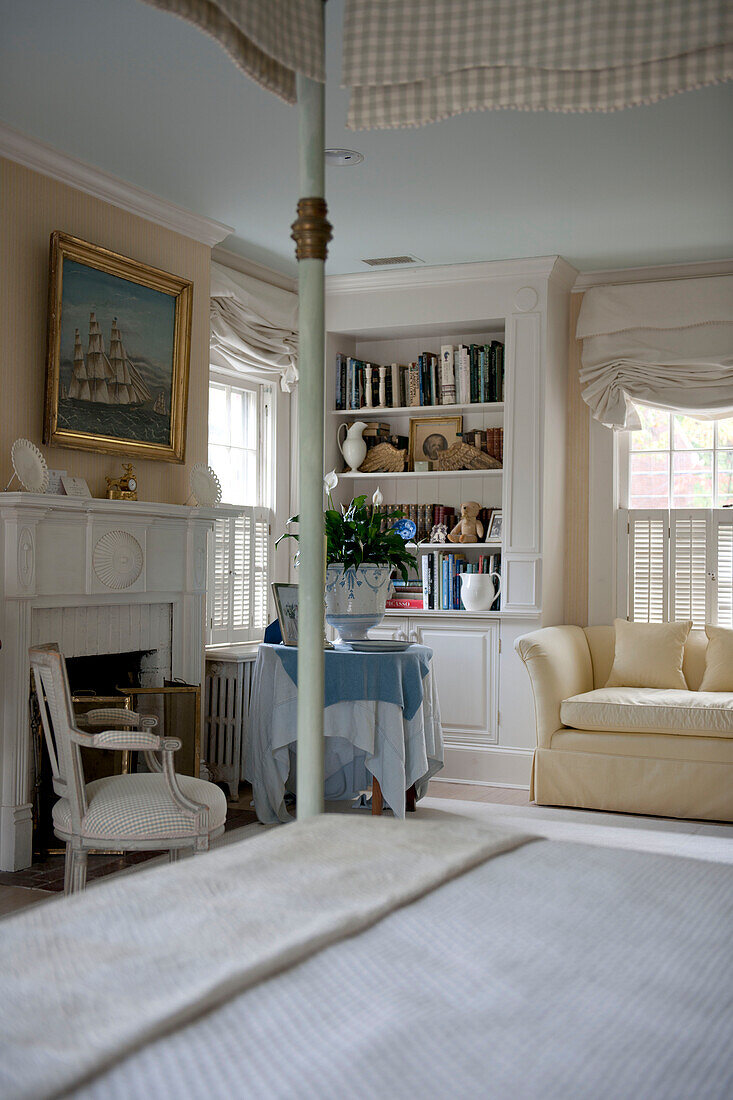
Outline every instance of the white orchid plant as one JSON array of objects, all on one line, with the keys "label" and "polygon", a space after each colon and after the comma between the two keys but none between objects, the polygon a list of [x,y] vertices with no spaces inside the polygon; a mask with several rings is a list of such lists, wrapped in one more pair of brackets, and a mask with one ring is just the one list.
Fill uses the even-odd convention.
[{"label": "white orchid plant", "polygon": [[[407,551],[403,538],[391,528],[385,531],[381,531],[382,519],[397,520],[404,514],[399,510],[387,511],[386,516],[378,511],[385,499],[378,487],[373,495],[371,506],[367,504],[366,494],[355,497],[349,504],[338,507],[334,504],[332,494],[337,487],[339,480],[335,470],[325,476],[324,485],[328,506],[324,511],[324,519],[327,542],[327,564],[343,564],[345,569],[365,564],[388,565],[399,571],[403,578],[407,581],[410,567],[416,567],[416,558]],[[286,538],[299,539],[298,534],[288,530],[276,540],[275,547]],[[288,520],[286,528],[300,519],[297,515]]]}]

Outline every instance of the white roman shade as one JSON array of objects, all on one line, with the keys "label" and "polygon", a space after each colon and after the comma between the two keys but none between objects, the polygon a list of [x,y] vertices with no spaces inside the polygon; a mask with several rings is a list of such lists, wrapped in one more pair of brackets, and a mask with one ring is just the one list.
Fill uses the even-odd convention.
[{"label": "white roman shade", "polygon": [[288,393],[297,380],[298,302],[296,294],[211,262],[210,355],[212,365],[246,374],[271,375],[279,380],[282,389]]},{"label": "white roman shade", "polygon": [[642,427],[633,402],[712,420],[733,416],[733,275],[654,283],[590,288],[585,294],[579,314],[576,334],[582,341],[582,366],[580,372],[582,395],[597,420],[614,429],[636,430]]},{"label": "white roman shade", "polygon": [[488,0],[347,0],[344,33],[342,83],[351,89],[348,124],[353,130],[421,125],[465,111],[498,108],[564,111],[607,111],[655,101],[676,93],[732,77],[733,8],[727,0]]},{"label": "white roman shade", "polygon": [[290,103],[296,102],[296,72],[320,82],[325,82],[324,48],[322,30],[322,0],[145,0],[151,5],[177,15],[196,26],[219,42],[239,68],[259,84]]}]

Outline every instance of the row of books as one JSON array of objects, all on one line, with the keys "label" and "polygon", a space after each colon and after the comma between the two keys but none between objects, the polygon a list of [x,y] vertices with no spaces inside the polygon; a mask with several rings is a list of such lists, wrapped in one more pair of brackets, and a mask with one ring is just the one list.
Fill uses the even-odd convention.
[{"label": "row of books", "polygon": [[490,428],[488,429],[463,431],[462,436],[463,441],[492,456],[503,463],[503,428]]},{"label": "row of books", "polygon": [[[382,504],[377,510],[384,515],[379,529],[383,532],[393,525],[394,519],[387,519],[387,514],[396,510],[401,511],[404,518],[408,518],[414,522],[417,530],[416,541],[421,542],[427,541],[434,526],[445,523],[448,533],[457,524],[460,514],[460,509],[455,507],[437,504],[425,504],[400,503],[398,504]],[[485,533],[488,529],[489,522],[493,508],[481,508],[477,518],[482,522]]]},{"label": "row of books", "polygon": [[[387,609],[418,610],[465,610],[461,597],[460,574],[465,573],[501,573],[501,554],[481,555],[477,562],[470,562],[460,553],[438,551],[422,555],[420,562],[421,575],[406,582],[394,581],[395,594],[386,602]],[[500,597],[496,598],[491,610],[500,610]]]},{"label": "row of books", "polygon": [[336,357],[335,410],[357,410],[363,408],[393,408],[500,402],[504,400],[504,345],[497,340],[486,344],[442,345],[440,355],[433,352],[422,352],[416,361],[408,364],[393,363],[387,366],[370,363],[338,353]]}]

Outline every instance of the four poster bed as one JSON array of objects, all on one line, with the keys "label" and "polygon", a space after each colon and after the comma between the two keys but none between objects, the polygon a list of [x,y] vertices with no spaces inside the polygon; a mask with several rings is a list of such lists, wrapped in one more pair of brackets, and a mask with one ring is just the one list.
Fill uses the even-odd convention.
[{"label": "four poster bed", "polygon": [[[323,269],[329,228],[323,198],[323,13],[321,0],[149,0],[189,19],[217,38],[245,71],[300,107],[301,202],[294,230],[298,251],[300,304],[299,405],[309,431],[300,435],[300,619],[298,725],[298,822],[188,860],[101,883],[84,894],[37,907],[3,923],[0,938],[0,1093],[5,1097],[258,1097],[427,1096],[559,1098],[577,1097],[720,1098],[732,1095],[733,869],[697,861],[544,841],[496,831],[446,815],[403,822],[323,813],[323,563],[322,462],[311,441],[323,436]],[[717,4],[685,5],[674,29],[659,13],[660,0],[609,4],[577,0],[563,22],[552,2],[354,0],[348,7],[345,58],[358,85],[353,102],[357,125],[410,125],[480,106],[610,109],[721,78],[720,47],[688,11]],[[608,31],[593,65],[561,37],[573,22],[585,28],[595,17]],[[470,63],[435,75],[441,49]],[[422,42],[419,56],[402,53],[407,32]],[[647,55],[625,20],[654,41]],[[624,68],[618,50],[633,40],[634,61]],[[403,81],[386,86],[383,76],[403,64]],[[535,51],[523,68],[515,57],[521,44]],[[381,75],[370,87],[368,68]]]}]

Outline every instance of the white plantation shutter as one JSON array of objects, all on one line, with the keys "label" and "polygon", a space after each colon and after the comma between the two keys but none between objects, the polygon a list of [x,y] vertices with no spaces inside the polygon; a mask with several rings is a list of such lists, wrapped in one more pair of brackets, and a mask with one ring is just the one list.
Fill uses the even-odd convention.
[{"label": "white plantation shutter", "polygon": [[253,625],[256,630],[264,631],[268,621],[270,548],[271,523],[269,510],[263,508],[255,509],[252,564],[253,576]]},{"label": "white plantation shutter", "polygon": [[628,616],[631,621],[650,622],[692,620],[694,629],[702,629],[706,623],[733,628],[733,509],[670,510],[628,510]]},{"label": "white plantation shutter", "polygon": [[230,531],[228,518],[215,521],[213,539],[212,568],[210,572],[209,591],[210,617],[210,625],[212,632],[226,631],[229,617],[229,600],[230,546]]},{"label": "white plantation shutter", "polygon": [[713,517],[713,524],[715,533],[714,542],[716,554],[715,585],[717,592],[717,625],[733,629],[733,509],[728,509]]},{"label": "white plantation shutter", "polygon": [[219,519],[215,523],[209,593],[209,613],[210,639],[212,643],[241,642],[261,639],[268,619],[271,514],[268,509],[244,507],[239,515]]},{"label": "white plantation shutter", "polygon": [[708,592],[709,573],[708,558],[710,546],[711,511],[703,510],[682,512],[674,510],[670,515],[670,620],[675,621],[692,620],[693,629],[703,629],[706,622],[711,621],[708,611],[711,603]]},{"label": "white plantation shutter", "polygon": [[659,510],[647,511],[636,510],[628,512],[629,557],[629,618],[633,621],[653,623],[666,621],[668,612],[668,586],[669,564],[668,512]]}]

